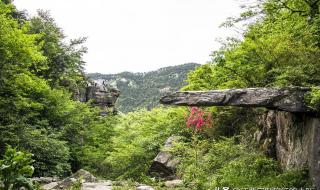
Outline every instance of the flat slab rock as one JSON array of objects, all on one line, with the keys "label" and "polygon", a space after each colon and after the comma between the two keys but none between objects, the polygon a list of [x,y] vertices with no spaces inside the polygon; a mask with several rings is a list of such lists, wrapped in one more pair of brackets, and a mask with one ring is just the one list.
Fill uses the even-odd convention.
[{"label": "flat slab rock", "polygon": [[141,184],[137,186],[136,189],[137,190],[154,190],[154,188],[150,186],[142,184]]},{"label": "flat slab rock", "polygon": [[112,190],[112,184],[109,182],[101,182],[99,183],[83,183],[81,189],[82,190]]},{"label": "flat slab rock", "polygon": [[291,112],[315,112],[306,105],[304,99],[304,95],[310,91],[310,88],[300,87],[289,87],[287,88],[255,88],[233,89],[222,90],[202,91],[192,91],[176,92],[165,96],[161,98],[160,103],[169,105],[192,106],[228,106],[251,107],[264,107],[269,109],[286,111]]}]

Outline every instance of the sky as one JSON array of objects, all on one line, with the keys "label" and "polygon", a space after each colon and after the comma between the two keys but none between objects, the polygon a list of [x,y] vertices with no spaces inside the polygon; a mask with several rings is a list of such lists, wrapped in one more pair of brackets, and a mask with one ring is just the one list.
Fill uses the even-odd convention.
[{"label": "sky", "polygon": [[218,27],[229,17],[236,16],[241,12],[239,0],[15,0],[14,3],[19,10],[27,10],[30,16],[36,15],[37,9],[49,10],[58,25],[70,39],[80,37],[89,37],[85,45],[88,49],[88,53],[84,57],[86,64],[86,72],[90,73],[94,72],[98,72],[107,74],[127,71],[134,72],[146,72],[168,66],[178,65],[191,62],[203,64],[210,60],[210,55],[212,51],[219,49],[220,45],[217,39],[226,37],[232,34],[232,30]]}]

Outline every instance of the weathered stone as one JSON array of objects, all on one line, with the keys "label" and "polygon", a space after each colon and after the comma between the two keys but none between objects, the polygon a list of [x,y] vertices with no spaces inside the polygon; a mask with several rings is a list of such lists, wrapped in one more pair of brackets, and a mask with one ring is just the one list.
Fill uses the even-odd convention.
[{"label": "weathered stone", "polygon": [[83,183],[81,189],[84,190],[111,190],[112,188],[112,183],[110,182],[101,182],[97,183]]},{"label": "weathered stone", "polygon": [[154,160],[149,170],[149,174],[158,176],[163,178],[167,178],[169,179],[174,178],[175,171],[178,164],[179,163],[177,159],[174,158],[172,154],[168,151],[167,150],[171,148],[172,148],[174,142],[175,142],[179,141],[180,137],[176,136],[171,136],[173,137],[168,138],[164,146],[164,150],[159,152],[155,159]]},{"label": "weathered stone", "polygon": [[52,177],[34,177],[36,178],[31,178],[31,181],[34,181],[41,184],[48,184],[53,182],[57,182],[59,179],[60,178]]},{"label": "weathered stone", "polygon": [[181,187],[183,184],[182,180],[176,179],[175,180],[167,181],[165,182],[165,186],[169,188],[172,188]]},{"label": "weathered stone", "polygon": [[316,188],[320,190],[320,119],[315,117],[314,111],[305,104],[303,96],[311,90],[309,88],[297,87],[291,87],[289,88],[254,88],[240,89],[218,90],[203,92],[177,92],[163,97],[159,102],[166,104],[188,106],[229,106],[252,107],[264,107],[269,109],[267,113],[259,118],[260,129],[255,134],[255,138],[259,143],[261,148],[267,156],[277,159],[284,170],[309,168],[311,179]]},{"label": "weathered stone", "polygon": [[137,186],[136,189],[137,190],[154,190],[154,188],[150,186],[142,184],[141,184]]},{"label": "weathered stone", "polygon": [[42,189],[46,190],[50,190],[57,186],[58,186],[58,182],[52,182],[48,184],[42,186]]},{"label": "weathered stone", "polygon": [[167,95],[161,98],[160,103],[165,104],[187,106],[229,106],[252,107],[263,107],[276,110],[281,110],[291,112],[314,112],[304,103],[304,95],[311,90],[310,88],[296,87],[291,87],[289,88],[257,88],[235,89],[222,90],[202,91],[194,91],[176,92],[172,94]]},{"label": "weathered stone", "polygon": [[[62,180],[63,181],[58,182],[58,184],[51,189],[65,189],[69,188],[78,182],[96,182],[97,180],[98,179],[89,172],[85,170],[81,169],[75,173],[71,176]],[[80,180],[82,181],[79,181]]]},{"label": "weathered stone", "polygon": [[271,156],[277,159],[284,170],[297,169],[301,169],[305,167],[309,169],[311,179],[316,187],[320,189],[320,123],[320,119],[306,114],[297,114],[281,111],[274,111],[270,110],[260,118],[259,124],[260,128],[256,133],[255,137],[261,146],[262,150],[269,156]]},{"label": "weathered stone", "polygon": [[114,87],[108,84],[102,83],[104,84],[100,84],[94,83],[96,84],[90,85],[86,88],[85,98],[85,102],[87,102],[91,100],[93,105],[96,106],[100,107],[102,111],[103,116],[104,115],[108,113],[108,108],[113,108],[113,112],[116,112],[115,107],[114,107],[117,100],[120,95],[120,91]]}]

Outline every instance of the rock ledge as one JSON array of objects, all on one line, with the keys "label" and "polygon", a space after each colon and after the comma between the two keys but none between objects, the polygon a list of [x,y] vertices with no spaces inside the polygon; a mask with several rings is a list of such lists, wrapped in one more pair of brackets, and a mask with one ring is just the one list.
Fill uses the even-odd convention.
[{"label": "rock ledge", "polygon": [[222,90],[202,91],[192,91],[176,92],[172,94],[167,95],[161,98],[160,103],[169,105],[192,106],[229,106],[252,107],[264,107],[269,109],[286,111],[291,112],[315,112],[306,105],[304,99],[304,95],[310,91],[310,88],[300,87],[289,87],[287,88],[255,88],[233,89]]}]

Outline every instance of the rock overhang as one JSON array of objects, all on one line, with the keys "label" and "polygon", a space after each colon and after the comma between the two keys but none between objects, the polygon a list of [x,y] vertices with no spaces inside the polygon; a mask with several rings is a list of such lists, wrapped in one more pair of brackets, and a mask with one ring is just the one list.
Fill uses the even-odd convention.
[{"label": "rock overhang", "polygon": [[201,91],[181,91],[166,95],[159,100],[161,104],[169,105],[190,106],[228,106],[251,107],[264,107],[269,109],[276,110],[285,111],[295,113],[315,113],[315,110],[311,108],[306,104],[305,99],[305,94],[311,91],[311,88],[305,87],[287,87],[285,88],[254,88],[232,89],[219,90]]}]

